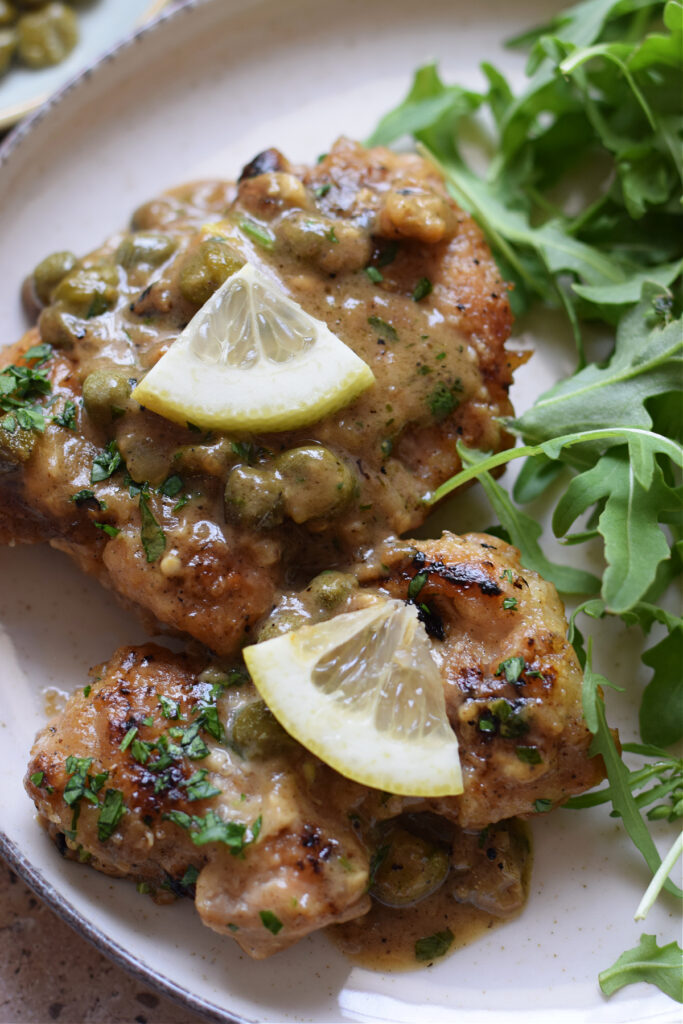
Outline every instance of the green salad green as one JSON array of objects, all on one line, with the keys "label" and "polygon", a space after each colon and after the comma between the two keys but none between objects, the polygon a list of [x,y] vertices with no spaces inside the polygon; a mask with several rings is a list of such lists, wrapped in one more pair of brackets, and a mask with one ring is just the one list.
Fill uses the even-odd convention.
[{"label": "green salad green", "polygon": [[[406,99],[381,119],[368,143],[385,145],[411,135],[422,153],[440,168],[452,195],[482,226],[503,275],[513,285],[509,300],[517,317],[537,303],[565,310],[576,342],[576,372],[556,384],[507,425],[522,444],[497,455],[460,448],[464,469],[429,497],[435,502],[474,476],[481,482],[500,524],[498,530],[521,550],[523,563],[554,582],[560,591],[584,598],[571,617],[570,636],[585,668],[584,715],[607,768],[607,786],[567,802],[574,810],[606,803],[620,820],[653,876],[635,917],[641,921],[663,888],[679,898],[683,895],[670,876],[681,852],[680,820],[683,816],[683,760],[667,750],[683,737],[683,618],[669,610],[671,586],[683,570],[683,203],[683,3],[679,0],[585,0],[507,44],[528,51],[526,86],[517,95],[497,67],[481,64],[486,86],[482,92],[442,81],[435,64],[418,68]],[[608,726],[603,691],[614,684],[592,670],[590,639],[585,646],[578,618],[619,617],[626,628],[639,627],[649,639],[642,661],[653,671],[639,710],[640,744],[624,744],[623,752],[642,761],[636,769],[626,765]],[[635,981],[647,981],[683,1002],[682,951],[675,941],[661,947],[647,934],[598,977],[605,995]],[[554,502],[552,530],[566,545],[601,544],[604,557],[601,576],[550,561],[542,549],[541,527],[522,507],[542,495]],[[491,470],[519,457],[526,459],[511,494],[491,475]],[[650,833],[651,822],[669,820],[675,833],[663,860]]]}]

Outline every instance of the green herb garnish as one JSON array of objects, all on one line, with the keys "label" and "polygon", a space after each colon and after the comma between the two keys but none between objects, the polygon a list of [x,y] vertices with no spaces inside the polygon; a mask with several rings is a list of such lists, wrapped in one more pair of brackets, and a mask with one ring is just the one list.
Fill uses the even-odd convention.
[{"label": "green herb garnish", "polygon": [[273,935],[277,935],[283,927],[283,924],[279,918],[271,910],[260,910],[259,915],[263,926],[269,930]]},{"label": "green herb garnish", "polygon": [[147,562],[152,563],[160,558],[166,546],[166,535],[155,518],[151,510],[148,497],[142,490],[139,497],[139,504],[141,520],[141,529],[140,534],[142,546],[145,552]]},{"label": "green herb garnish", "polygon": [[396,329],[390,324],[377,315],[368,317],[368,323],[379,335],[383,340],[398,341],[398,335]]},{"label": "green herb garnish", "polygon": [[454,940],[454,935],[450,928],[446,928],[445,930],[437,932],[427,937],[422,938],[416,941],[415,946],[415,959],[420,962],[425,962],[434,960],[443,956],[448,952],[452,945]]},{"label": "green herb garnish", "polygon": [[93,483],[99,482],[110,478],[122,464],[122,458],[115,441],[110,441],[104,451],[97,454],[93,460],[91,471],[90,482]]},{"label": "green herb garnish", "polygon": [[421,277],[415,286],[412,293],[412,297],[415,302],[419,302],[431,293],[433,289],[433,285],[429,279],[425,277]]},{"label": "green herb garnish", "polygon": [[240,222],[239,226],[242,232],[259,246],[269,250],[273,249],[275,242],[275,237],[270,230],[263,225],[251,219],[245,218]]}]

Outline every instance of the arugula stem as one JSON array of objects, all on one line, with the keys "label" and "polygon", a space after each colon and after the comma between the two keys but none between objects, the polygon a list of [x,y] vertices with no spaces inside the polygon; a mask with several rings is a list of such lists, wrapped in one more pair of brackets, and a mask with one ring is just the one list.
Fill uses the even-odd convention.
[{"label": "arugula stem", "polygon": [[681,832],[658,868],[646,890],[634,916],[635,921],[643,921],[656,900],[674,865],[683,852],[683,832]]}]

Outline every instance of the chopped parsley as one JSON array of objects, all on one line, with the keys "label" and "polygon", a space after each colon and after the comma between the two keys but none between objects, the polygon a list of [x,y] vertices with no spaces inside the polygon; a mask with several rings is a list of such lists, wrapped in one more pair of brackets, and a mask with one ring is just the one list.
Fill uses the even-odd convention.
[{"label": "chopped parsley", "polygon": [[412,297],[415,302],[419,302],[431,293],[433,289],[433,285],[429,279],[425,277],[421,277],[418,281],[412,293]]},{"label": "chopped parsley", "polygon": [[221,794],[221,790],[212,785],[207,779],[208,773],[207,769],[199,769],[184,784],[187,790],[188,801],[193,801],[205,799]]},{"label": "chopped parsley", "polygon": [[93,460],[90,479],[91,483],[99,482],[110,478],[122,464],[122,458],[115,441],[111,441],[104,450],[96,455]]},{"label": "chopped parsley", "polygon": [[380,447],[383,458],[387,458],[391,455],[393,448],[393,443],[392,439],[384,439],[381,443]]},{"label": "chopped parsley", "polygon": [[547,813],[552,809],[553,805],[553,800],[546,798],[539,798],[534,801],[534,809],[536,813]]},{"label": "chopped parsley", "polygon": [[183,887],[188,888],[195,885],[199,875],[199,870],[193,865],[189,865],[180,882]]},{"label": "chopped parsley", "polygon": [[185,812],[175,810],[164,814],[164,818],[169,820],[188,831],[190,838],[195,845],[200,846],[213,842],[219,842],[227,845],[234,856],[240,854],[248,843],[245,839],[247,829],[244,824],[232,821],[227,822],[222,820],[212,809],[203,817],[189,815]]},{"label": "chopped parsley", "polygon": [[34,773],[30,776],[30,780],[33,785],[37,787],[41,787],[45,774],[42,770]]},{"label": "chopped parsley", "polygon": [[408,589],[408,600],[414,602],[427,581],[429,573],[425,570],[417,573],[411,580]]},{"label": "chopped parsley", "polygon": [[151,563],[159,559],[166,546],[166,536],[150,509],[148,495],[142,490],[139,496],[139,504],[141,520],[141,528],[140,535],[147,562]]},{"label": "chopped parsley", "polygon": [[86,698],[90,695],[92,688],[91,684],[87,684],[83,689],[83,694]]},{"label": "chopped parsley", "polygon": [[168,477],[158,489],[158,494],[168,497],[175,497],[183,490],[184,484],[182,479],[179,475],[175,474]]},{"label": "chopped parsley", "polygon": [[374,283],[379,283],[383,282],[384,278],[381,272],[377,267],[371,266],[367,266],[365,269],[365,273],[370,280]]},{"label": "chopped parsley", "polygon": [[10,365],[0,372],[0,412],[7,414],[0,421],[0,427],[13,434],[17,429],[45,431],[45,418],[40,408],[35,404],[36,400],[50,393],[52,389],[46,372],[38,368],[51,354],[51,346],[41,345],[29,349],[23,358],[28,361],[37,360],[34,366],[26,366]]},{"label": "chopped parsley", "polygon": [[504,674],[505,678],[508,683],[514,683],[518,682],[525,668],[525,661],[523,657],[519,656],[515,656],[506,659],[499,664],[496,675],[500,675]]},{"label": "chopped parsley", "polygon": [[130,728],[129,729],[121,742],[119,747],[122,752],[126,750],[130,746],[138,731],[137,725]]},{"label": "chopped parsley", "polygon": [[119,822],[126,812],[126,809],[122,792],[114,789],[107,789],[104,800],[99,814],[97,823],[98,839],[101,841],[105,841],[110,838]]},{"label": "chopped parsley", "polygon": [[263,225],[255,221],[248,218],[244,218],[239,225],[241,231],[254,242],[264,248],[269,250],[273,248],[275,243],[275,238],[271,231]]},{"label": "chopped parsley", "polygon": [[516,746],[516,754],[519,760],[526,764],[533,765],[542,763],[542,758],[536,746],[522,746]]},{"label": "chopped parsley", "polygon": [[66,429],[72,430],[76,430],[76,423],[75,416],[76,408],[75,403],[71,400],[67,400],[62,411],[56,415],[52,417],[52,422]]},{"label": "chopped parsley", "polygon": [[443,381],[438,383],[432,390],[427,398],[427,402],[434,419],[438,422],[440,422],[449,416],[459,405],[458,392],[462,391],[462,385],[458,378],[453,384],[449,385]]},{"label": "chopped parsley", "polygon": [[398,341],[398,335],[396,329],[390,324],[378,316],[375,315],[368,317],[368,324],[385,340],[394,341]]},{"label": "chopped parsley", "polygon": [[505,568],[501,573],[501,578],[507,580],[511,585],[514,581],[514,576],[513,572],[511,568]]},{"label": "chopped parsley", "polygon": [[505,597],[502,605],[504,610],[512,610],[516,609],[518,605],[518,600],[514,597]]},{"label": "chopped parsley", "polygon": [[90,489],[82,489],[75,493],[70,497],[69,501],[80,507],[83,504],[91,500],[96,502],[99,508],[100,504],[96,497],[94,492]]},{"label": "chopped parsley", "polygon": [[317,198],[322,198],[328,194],[331,188],[331,183],[325,183],[315,188],[314,193]]},{"label": "chopped parsley", "polygon": [[446,928],[445,930],[437,932],[427,937],[422,938],[416,941],[415,946],[415,957],[417,961],[422,962],[430,961],[443,956],[448,952],[454,940],[454,935],[450,928]]},{"label": "chopped parsley", "polygon": [[331,226],[325,237],[333,244],[338,244],[339,240],[336,234],[333,226]]},{"label": "chopped parsley", "polygon": [[115,527],[112,525],[104,522],[94,521],[93,524],[95,527],[101,530],[106,534],[112,538],[117,536],[121,532],[119,528]]},{"label": "chopped parsley", "polygon": [[158,695],[158,699],[161,710],[162,717],[169,719],[177,719],[179,716],[179,707],[178,702],[162,695]]},{"label": "chopped parsley", "polygon": [[269,930],[273,935],[277,935],[283,927],[283,924],[274,912],[267,910],[260,910],[259,915],[263,926]]}]

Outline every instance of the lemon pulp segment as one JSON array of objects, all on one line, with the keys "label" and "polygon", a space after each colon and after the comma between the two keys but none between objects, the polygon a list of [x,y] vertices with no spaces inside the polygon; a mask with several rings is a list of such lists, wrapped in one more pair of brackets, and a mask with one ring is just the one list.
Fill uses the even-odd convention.
[{"label": "lemon pulp segment", "polygon": [[328,621],[302,628],[244,649],[244,658],[257,689],[283,727],[310,751],[345,776],[363,784],[395,794],[431,797],[460,794],[463,790],[457,739],[447,719],[442,680],[415,608],[396,600],[382,600],[365,609],[340,615]]},{"label": "lemon pulp segment", "polygon": [[181,424],[188,421],[204,429],[256,431],[281,431],[309,425],[348,403],[375,381],[371,369],[321,321],[313,318],[249,262],[228,278],[201,308],[166,353],[133,391],[134,399],[158,414]]}]

